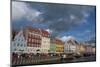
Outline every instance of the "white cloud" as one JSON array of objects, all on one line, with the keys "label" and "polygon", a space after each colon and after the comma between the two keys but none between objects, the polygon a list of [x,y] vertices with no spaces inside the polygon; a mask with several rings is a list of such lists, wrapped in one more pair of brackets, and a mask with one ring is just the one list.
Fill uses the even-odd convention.
[{"label": "white cloud", "polygon": [[12,4],[12,20],[18,20],[24,17],[29,20],[32,21],[37,21],[38,20],[41,13],[42,12],[40,12],[35,9],[29,8],[31,7],[27,4],[23,2],[17,2],[13,1]]},{"label": "white cloud", "polygon": [[58,21],[63,21],[65,19],[63,18],[59,18]]},{"label": "white cloud", "polygon": [[72,36],[64,36],[60,39],[65,42],[66,41],[70,40],[71,39],[76,39]]},{"label": "white cloud", "polygon": [[27,7],[24,3],[18,2],[12,2],[12,20],[16,20],[22,18],[26,13]]},{"label": "white cloud", "polygon": [[50,33],[52,33],[52,30],[48,29],[45,30],[48,31]]},{"label": "white cloud", "polygon": [[84,16],[85,17],[87,18],[89,15],[89,13],[84,11],[82,12]]},{"label": "white cloud", "polygon": [[75,19],[75,16],[74,15],[70,15],[70,19],[73,20]]},{"label": "white cloud", "polygon": [[90,32],[91,34],[91,30],[86,30],[82,32],[77,32],[79,33],[75,35],[79,36],[84,36],[89,34]]},{"label": "white cloud", "polygon": [[65,42],[65,41],[67,38],[67,36],[64,36],[60,39]]},{"label": "white cloud", "polygon": [[85,33],[90,33],[91,31],[90,30],[86,30]]}]

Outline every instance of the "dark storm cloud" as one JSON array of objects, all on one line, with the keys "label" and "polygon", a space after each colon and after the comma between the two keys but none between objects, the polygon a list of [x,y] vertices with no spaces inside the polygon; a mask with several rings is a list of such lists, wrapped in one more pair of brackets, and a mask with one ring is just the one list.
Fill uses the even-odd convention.
[{"label": "dark storm cloud", "polygon": [[43,23],[48,24],[50,29],[57,32],[61,32],[70,30],[71,28],[75,28],[74,27],[79,25],[84,22],[89,15],[90,13],[94,8],[93,6],[86,6],[72,5],[65,5],[51,4],[43,4],[44,7],[42,7],[46,9],[45,10],[43,14],[43,19],[44,17]]},{"label": "dark storm cloud", "polygon": [[30,26],[41,28],[50,29],[48,30],[52,31],[52,35],[54,36],[58,36],[60,34],[58,33],[66,32],[72,29],[85,22],[86,22],[86,20],[89,16],[90,13],[92,13],[90,12],[96,8],[92,6],[87,6],[73,5],[69,5],[65,4],[67,5],[59,4],[51,4],[35,2],[29,3],[31,2],[13,2],[12,5],[12,19],[14,23],[12,23],[12,27],[15,27],[12,29],[17,28],[19,28],[27,26],[27,25]]},{"label": "dark storm cloud", "polygon": [[96,36],[95,35],[93,36],[87,41],[85,42],[87,43],[91,43],[89,44],[94,43],[96,43]]}]

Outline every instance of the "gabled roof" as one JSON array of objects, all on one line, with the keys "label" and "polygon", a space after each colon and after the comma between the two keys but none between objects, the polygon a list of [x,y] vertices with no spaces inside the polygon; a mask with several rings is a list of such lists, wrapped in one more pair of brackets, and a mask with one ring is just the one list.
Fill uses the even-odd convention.
[{"label": "gabled roof", "polygon": [[43,29],[37,28],[29,27],[25,29],[29,31],[27,32],[31,32],[39,34],[43,36],[44,37],[48,37],[50,35],[49,32]]},{"label": "gabled roof", "polygon": [[40,33],[42,32],[40,30],[36,28],[29,27],[27,28],[26,28],[29,32]]},{"label": "gabled roof", "polygon": [[40,29],[31,27],[27,27],[26,29],[21,30],[18,32],[15,31],[12,31],[12,35],[11,33],[12,37],[12,40],[14,40],[15,36],[20,33],[19,32],[21,32],[22,32],[20,35],[23,35],[26,41],[26,34],[29,32],[31,32],[42,35],[44,37],[49,37],[50,33],[49,35],[49,32],[43,29]]},{"label": "gabled roof", "polygon": [[71,39],[66,42],[69,43],[72,45],[79,45],[79,43],[75,40]]},{"label": "gabled roof", "polygon": [[15,36],[19,33],[15,31],[12,31],[11,35],[11,39],[14,40]]},{"label": "gabled roof", "polygon": [[42,36],[44,37],[48,37],[50,35],[48,31],[41,29]]},{"label": "gabled roof", "polygon": [[63,41],[57,38],[55,39],[55,43],[60,44],[62,44],[63,46],[64,42]]}]

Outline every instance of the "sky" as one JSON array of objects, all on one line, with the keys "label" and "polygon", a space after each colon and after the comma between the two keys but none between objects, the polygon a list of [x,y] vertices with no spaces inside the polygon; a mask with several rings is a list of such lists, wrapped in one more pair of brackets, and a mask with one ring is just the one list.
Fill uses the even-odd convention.
[{"label": "sky", "polygon": [[68,38],[74,38],[78,41],[88,41],[93,40],[91,41],[95,40],[96,35],[95,34],[96,26],[95,28],[96,22],[96,7],[94,6],[79,5],[65,4],[44,3],[38,2],[24,2],[16,1],[12,1],[12,16],[11,25],[13,30],[15,30],[19,31],[21,29],[26,27],[27,26],[31,26],[35,28],[39,28],[47,30],[51,35],[51,37],[58,37],[62,39],[64,41]]}]

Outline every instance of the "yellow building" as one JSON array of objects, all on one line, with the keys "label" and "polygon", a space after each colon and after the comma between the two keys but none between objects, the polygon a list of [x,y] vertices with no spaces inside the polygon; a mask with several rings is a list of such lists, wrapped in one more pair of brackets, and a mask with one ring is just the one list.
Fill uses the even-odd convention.
[{"label": "yellow building", "polygon": [[56,47],[56,53],[63,53],[64,51],[64,43],[59,39],[55,39]]}]

